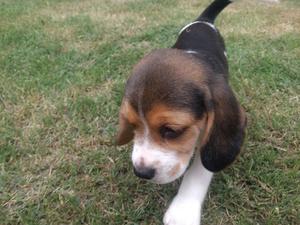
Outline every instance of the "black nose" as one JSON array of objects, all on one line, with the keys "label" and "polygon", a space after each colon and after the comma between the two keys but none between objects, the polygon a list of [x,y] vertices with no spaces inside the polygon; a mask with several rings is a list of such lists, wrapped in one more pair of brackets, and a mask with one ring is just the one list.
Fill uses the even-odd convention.
[{"label": "black nose", "polygon": [[146,179],[152,179],[154,177],[155,173],[155,169],[151,168],[143,167],[135,168],[135,167],[133,168],[134,170],[135,175],[141,178]]}]

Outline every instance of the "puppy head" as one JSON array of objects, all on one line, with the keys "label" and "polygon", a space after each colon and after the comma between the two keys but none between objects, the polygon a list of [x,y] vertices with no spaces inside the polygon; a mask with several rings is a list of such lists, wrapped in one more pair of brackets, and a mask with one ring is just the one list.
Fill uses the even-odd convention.
[{"label": "puppy head", "polygon": [[[243,121],[241,111],[225,79],[216,78],[214,74],[199,61],[183,51],[172,49],[156,50],[144,58],[135,67],[132,75],[128,80],[119,115],[119,130],[116,142],[120,145],[125,144],[133,139],[133,147],[132,158],[135,174],[140,177],[152,180],[157,183],[168,183],[180,177],[185,171],[194,152],[195,146],[200,146],[202,161],[205,167],[212,171],[218,171],[233,161],[241,144],[241,140],[236,140],[243,137],[243,129],[241,125]],[[220,89],[216,91],[212,91],[213,86]],[[226,158],[228,151],[230,156]],[[241,136],[235,138],[236,134]]]},{"label": "puppy head", "polygon": [[[129,132],[134,141],[132,156],[132,161],[136,175],[143,178],[150,179],[157,183],[167,183],[172,181],[181,176],[186,169],[193,154],[194,148],[200,133],[204,132],[205,128],[206,115],[204,114],[197,118],[193,113],[185,109],[173,108],[166,104],[162,103],[154,103],[147,112],[140,112],[134,109],[128,100],[124,100],[121,107],[120,120],[126,123],[125,127],[121,125],[119,136],[120,144],[125,144],[129,139]],[[125,140],[123,135],[128,135]]]}]

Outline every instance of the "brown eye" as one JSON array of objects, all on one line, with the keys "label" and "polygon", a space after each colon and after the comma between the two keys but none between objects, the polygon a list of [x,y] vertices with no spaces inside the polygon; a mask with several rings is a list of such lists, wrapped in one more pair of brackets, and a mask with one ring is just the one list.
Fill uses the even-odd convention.
[{"label": "brown eye", "polygon": [[161,137],[165,139],[174,139],[178,137],[183,133],[185,129],[176,130],[167,126],[161,126],[159,130]]}]

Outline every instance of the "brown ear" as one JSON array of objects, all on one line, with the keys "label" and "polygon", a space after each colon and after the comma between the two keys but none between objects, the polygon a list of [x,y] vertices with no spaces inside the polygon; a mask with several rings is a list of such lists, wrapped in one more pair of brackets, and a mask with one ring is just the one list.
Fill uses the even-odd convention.
[{"label": "brown ear", "polygon": [[124,100],[123,102],[120,109],[119,118],[119,124],[118,133],[116,139],[116,144],[118,145],[122,145],[126,144],[132,140],[134,136],[134,125],[130,123],[125,115],[129,113],[128,110],[128,105]]},{"label": "brown ear", "polygon": [[232,91],[225,80],[219,80],[210,86],[211,99],[206,101],[208,113],[207,122],[208,135],[206,135],[206,139],[201,149],[201,159],[205,168],[213,172],[218,172],[233,162],[239,153],[244,138],[245,120],[244,115]]},{"label": "brown ear", "polygon": [[213,111],[212,110],[208,110],[207,115],[206,121],[206,125],[204,130],[203,135],[201,138],[200,148],[201,148],[206,145],[209,139],[211,131],[212,131],[212,129],[214,122],[214,115],[215,115]]}]

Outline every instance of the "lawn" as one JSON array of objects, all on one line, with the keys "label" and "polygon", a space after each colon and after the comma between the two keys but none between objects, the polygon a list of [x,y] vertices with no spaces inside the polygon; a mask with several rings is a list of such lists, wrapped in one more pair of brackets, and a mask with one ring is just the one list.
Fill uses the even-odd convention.
[{"label": "lawn", "polygon": [[[133,175],[130,159],[131,146],[117,147],[113,145],[117,125],[118,111],[124,86],[133,65],[144,55],[153,49],[169,47],[173,44],[180,29],[196,17],[210,1],[205,0],[50,0],[0,0],[0,225],[33,224],[45,225],[55,224],[152,225],[161,224],[163,213],[178,188],[179,182],[166,185],[156,185],[140,180]],[[229,225],[300,225],[300,42],[300,5],[298,0],[283,0],[278,4],[241,0],[227,8],[217,20],[217,25],[226,41],[231,73],[231,84],[238,98],[247,111],[248,119],[247,137],[242,153],[233,166],[215,175],[205,203],[202,224]]]}]

